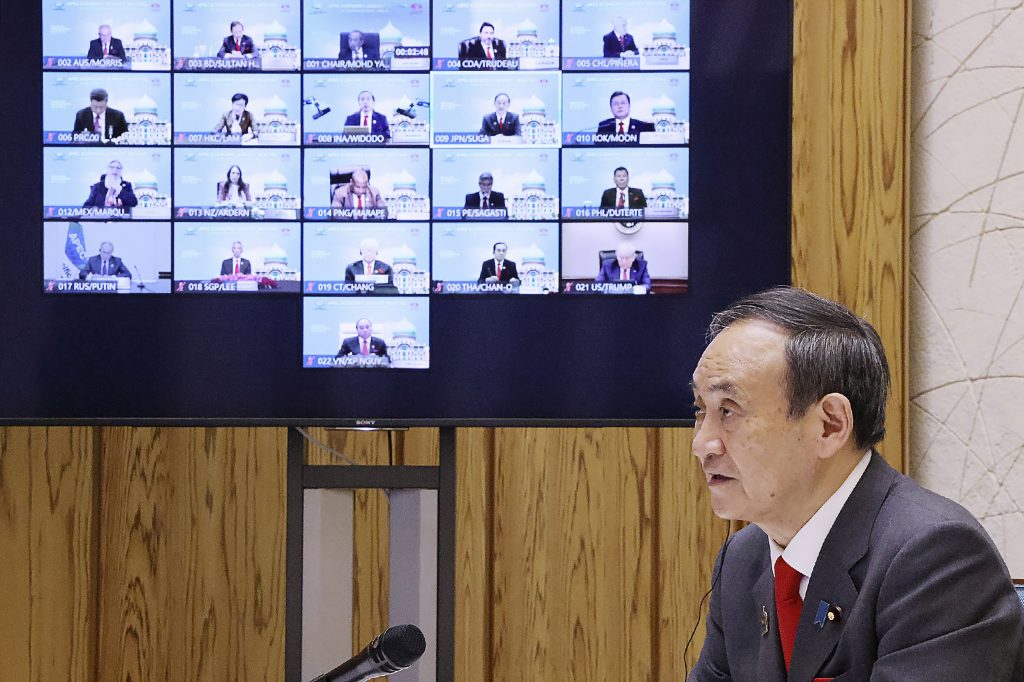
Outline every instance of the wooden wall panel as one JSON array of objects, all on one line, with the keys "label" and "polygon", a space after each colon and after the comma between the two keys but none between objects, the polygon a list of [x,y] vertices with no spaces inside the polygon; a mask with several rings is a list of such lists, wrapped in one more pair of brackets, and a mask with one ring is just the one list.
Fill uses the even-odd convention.
[{"label": "wooden wall panel", "polygon": [[495,560],[491,541],[494,521],[491,502],[494,494],[493,474],[495,453],[495,432],[492,428],[459,429],[457,434],[456,507],[456,541],[455,674],[457,680],[493,680],[491,658],[493,614],[492,566]]},{"label": "wooden wall panel", "polygon": [[887,415],[888,435],[879,449],[894,466],[904,471],[907,446],[906,304],[908,212],[909,76],[910,0],[796,0],[794,6],[792,249],[793,283],[845,303],[876,326],[886,347],[892,375],[892,397]]},{"label": "wooden wall panel", "polygon": [[95,451],[89,428],[0,428],[0,545],[4,553],[0,570],[0,680],[23,681],[66,680],[83,681],[96,679],[96,599],[97,559],[95,535]]},{"label": "wooden wall panel", "polygon": [[102,430],[100,550],[104,562],[99,594],[100,616],[99,668],[106,679],[167,680],[280,679],[283,675],[284,609],[284,503],[285,441],[282,429],[204,429],[110,428]]}]

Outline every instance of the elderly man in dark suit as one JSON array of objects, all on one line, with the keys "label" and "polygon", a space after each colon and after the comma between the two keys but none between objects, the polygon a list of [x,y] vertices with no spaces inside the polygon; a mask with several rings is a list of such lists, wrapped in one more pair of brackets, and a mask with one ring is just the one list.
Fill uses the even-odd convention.
[{"label": "elderly man in dark suit", "polygon": [[504,194],[493,190],[493,175],[489,172],[481,173],[478,180],[479,192],[470,193],[465,196],[464,208],[492,208],[497,209],[506,207]]},{"label": "elderly man in dark suit", "polygon": [[480,27],[478,36],[462,41],[459,46],[459,60],[505,60],[507,52],[505,43],[500,39],[495,38],[495,27],[490,22],[483,22]]},{"label": "elderly man in dark suit", "polygon": [[708,334],[711,340],[692,377],[696,416],[693,449],[706,478],[712,508],[719,517],[752,523],[725,542],[715,563],[704,647],[689,680],[1024,680],[1024,615],[999,552],[977,520],[957,503],[924,489],[889,466],[873,448],[883,437],[889,373],[880,338],[869,324],[840,305],[801,290],[783,287],[749,296],[713,317]]},{"label": "elderly man in dark suit", "polygon": [[516,263],[506,258],[508,247],[505,242],[497,242],[492,247],[493,258],[483,262],[477,283],[506,283],[519,284],[519,280]]},{"label": "elderly man in dark suit", "polygon": [[637,257],[635,246],[623,241],[616,249],[615,258],[605,260],[601,263],[601,268],[595,281],[599,283],[626,282],[642,286],[649,292],[651,285],[651,279],[648,271],[647,262]]},{"label": "elderly man in dark suit", "polygon": [[124,60],[127,56],[121,40],[112,37],[111,27],[107,24],[99,25],[98,32],[98,38],[90,41],[87,58],[94,59],[114,58]]},{"label": "elderly man in dark suit", "polygon": [[108,106],[108,92],[102,88],[96,88],[90,91],[90,106],[79,110],[76,114],[73,130],[74,133],[97,133],[100,137],[100,141],[106,141],[115,140],[128,131],[128,124],[123,112],[112,108]]},{"label": "elderly man in dark suit", "polygon": [[231,34],[223,39],[222,44],[217,54],[218,58],[230,58],[255,57],[255,46],[252,38],[244,34],[244,27],[241,21],[234,20],[230,24],[230,28]]},{"label": "elderly man in dark suit", "polygon": [[232,253],[232,257],[223,260],[220,272],[221,276],[236,275],[249,275],[252,273],[251,262],[247,259],[241,257],[243,250],[243,246],[241,242],[236,240],[232,244],[231,249]]},{"label": "elderly man in dark suit", "polygon": [[91,256],[84,267],[80,270],[79,278],[84,280],[93,275],[104,277],[126,277],[131,278],[131,272],[119,257],[113,256],[114,246],[110,241],[105,241],[100,244],[98,255]]},{"label": "elderly man in dark suit", "polygon": [[632,35],[627,32],[627,22],[625,18],[620,16],[615,19],[613,25],[613,30],[603,36],[603,56],[606,58],[616,58],[621,57],[624,53],[628,56],[638,55],[639,51]]},{"label": "elderly man in dark suit", "polygon": [[510,103],[510,96],[505,93],[498,93],[494,99],[495,111],[484,116],[481,125],[480,134],[491,136],[516,136],[521,135],[521,126],[518,114],[508,111]]},{"label": "elderly man in dark suit", "polygon": [[356,322],[357,336],[345,338],[336,356],[341,357],[348,355],[375,355],[384,357],[388,356],[386,342],[381,338],[372,335],[372,322],[365,317]]},{"label": "elderly man in dark suit", "polygon": [[615,187],[606,189],[602,194],[600,208],[646,208],[646,197],[641,189],[629,186],[629,171],[624,167],[617,167],[613,173]]}]

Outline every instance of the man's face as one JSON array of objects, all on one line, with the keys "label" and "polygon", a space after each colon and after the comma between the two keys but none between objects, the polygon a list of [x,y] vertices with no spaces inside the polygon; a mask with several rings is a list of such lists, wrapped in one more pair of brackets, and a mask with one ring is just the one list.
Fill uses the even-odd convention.
[{"label": "man's face", "polygon": [[232,102],[232,110],[236,116],[241,116],[246,108],[246,103],[244,99],[239,99]]},{"label": "man's face", "polygon": [[378,248],[371,246],[362,246],[360,252],[364,261],[371,262],[375,260],[378,253]]},{"label": "man's face", "polygon": [[614,174],[614,180],[616,187],[620,189],[624,189],[628,186],[629,176],[627,171],[621,170],[617,170]]},{"label": "man's face", "polygon": [[498,244],[494,249],[494,255],[496,260],[500,261],[504,261],[507,251],[507,245],[503,244]]},{"label": "man's face", "polygon": [[632,265],[635,259],[635,252],[629,252],[627,253],[618,253],[616,257],[619,267],[627,269],[631,268]]},{"label": "man's face", "polygon": [[480,39],[483,44],[491,44],[494,37],[495,32],[493,27],[489,26],[484,26],[481,30],[479,35]]},{"label": "man's face", "polygon": [[697,411],[693,447],[704,471],[714,512],[721,518],[746,520],[765,527],[798,527],[806,520],[797,516],[812,488],[813,475],[818,459],[812,446],[816,435],[813,405],[803,416],[789,419],[786,390],[785,332],[771,323],[755,320],[736,322],[720,333],[704,352],[693,375],[693,389]]},{"label": "man's face", "polygon": [[493,178],[481,178],[478,183],[481,192],[485,194],[489,194],[493,186]]},{"label": "man's face", "polygon": [[363,195],[368,193],[368,178],[362,174],[357,174],[352,176],[351,185],[351,193],[358,195]]},{"label": "man's face", "polygon": [[233,37],[236,41],[240,40],[243,35],[244,31],[244,26],[240,24],[235,24],[231,29],[231,33]]},{"label": "man's face", "polygon": [[499,95],[494,99],[495,109],[497,113],[503,113],[507,111],[510,102],[508,97],[505,95]]},{"label": "man's face", "polygon": [[108,164],[107,174],[113,176],[120,176],[122,171],[122,164],[117,161],[113,161]]},{"label": "man's face", "polygon": [[616,34],[620,35],[624,35],[627,31],[627,23],[625,19],[621,17],[616,18],[613,24],[613,29]]},{"label": "man's face", "polygon": [[94,115],[103,115],[107,109],[108,100],[90,100],[90,107]]},{"label": "man's face", "polygon": [[243,250],[243,248],[240,242],[236,242],[232,244],[231,251],[235,258],[239,258]]},{"label": "man's face", "polygon": [[104,244],[100,249],[100,255],[102,261],[107,261],[111,257],[113,250],[112,245],[108,244]]},{"label": "man's face", "polygon": [[99,29],[98,34],[100,41],[105,44],[109,44],[110,39],[111,35],[111,29],[105,26]]},{"label": "man's face", "polygon": [[363,42],[363,36],[360,32],[354,31],[349,33],[348,38],[348,45],[350,50],[354,51],[358,49],[362,46]]},{"label": "man's face", "polygon": [[360,338],[369,339],[372,332],[372,323],[368,320],[358,320],[356,327],[357,334]]},{"label": "man's face", "polygon": [[373,110],[374,102],[374,98],[372,94],[368,92],[361,92],[358,97],[358,102],[361,110],[365,112],[369,112]]},{"label": "man's face", "polygon": [[616,119],[623,119],[629,116],[630,108],[630,102],[628,96],[624,94],[612,98],[610,104],[611,112]]}]

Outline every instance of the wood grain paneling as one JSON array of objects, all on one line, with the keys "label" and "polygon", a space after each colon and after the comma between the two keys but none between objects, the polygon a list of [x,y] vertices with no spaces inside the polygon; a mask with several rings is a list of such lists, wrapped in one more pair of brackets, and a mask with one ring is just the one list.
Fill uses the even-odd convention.
[{"label": "wood grain paneling", "polygon": [[4,552],[0,573],[0,680],[64,680],[83,681],[96,679],[96,585],[98,561],[95,539],[95,449],[89,428],[0,428],[0,545]]},{"label": "wood grain paneling", "polygon": [[99,667],[106,679],[167,680],[280,679],[283,675],[284,609],[284,503],[285,439],[282,429],[200,429],[110,428],[102,429],[100,552],[104,560],[100,591]]},{"label": "wood grain paneling", "polygon": [[842,302],[874,324],[884,342],[892,374],[892,397],[887,414],[888,435],[879,449],[896,468],[906,470],[903,459],[907,449],[906,306],[908,210],[909,62],[910,0],[796,0],[794,4],[792,245],[793,283]]}]

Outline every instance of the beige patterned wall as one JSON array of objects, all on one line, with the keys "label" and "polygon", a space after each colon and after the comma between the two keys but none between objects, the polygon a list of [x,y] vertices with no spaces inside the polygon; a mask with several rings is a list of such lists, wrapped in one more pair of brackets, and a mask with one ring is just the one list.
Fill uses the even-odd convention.
[{"label": "beige patterned wall", "polygon": [[956,499],[979,517],[1000,547],[1014,577],[1024,577],[1024,365],[1024,2],[1020,0],[916,0],[913,5],[911,159],[910,290],[910,474],[928,487]]}]

